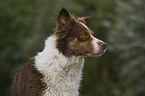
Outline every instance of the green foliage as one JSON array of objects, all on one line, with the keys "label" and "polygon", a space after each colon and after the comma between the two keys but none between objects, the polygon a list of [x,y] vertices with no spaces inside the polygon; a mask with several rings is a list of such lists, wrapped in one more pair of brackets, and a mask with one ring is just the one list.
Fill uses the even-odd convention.
[{"label": "green foliage", "polygon": [[72,13],[77,16],[91,16],[91,19],[87,21],[87,25],[94,31],[96,37],[97,37],[108,43],[108,50],[103,56],[99,57],[92,57],[86,58],[85,66],[83,71],[83,79],[81,85],[80,92],[82,96],[145,96],[145,79],[144,75],[145,71],[144,59],[145,45],[144,43],[145,39],[145,15],[144,11],[145,11],[144,0],[134,0],[130,1],[124,0],[71,0],[10,0],[1,0],[0,3],[0,47],[1,51],[0,60],[0,77],[1,91],[0,89],[1,96],[11,96],[11,92],[10,90],[11,84],[14,74],[18,69],[21,66],[26,62],[29,57],[37,55],[35,54],[42,50],[44,45],[43,43],[46,38],[51,35],[55,26],[55,21],[57,14],[61,8],[65,7]]},{"label": "green foliage", "polygon": [[145,64],[144,66],[145,59],[142,58],[145,58],[144,51],[145,53],[145,46],[143,41],[145,41],[145,30],[144,26],[145,24],[145,20],[144,15],[145,17],[144,9],[145,11],[145,6],[141,3],[143,3],[143,1],[139,1],[133,0],[132,2],[122,1],[121,0],[116,2],[117,6],[115,10],[114,9],[115,15],[115,16],[114,23],[108,28],[110,28],[108,36],[110,38],[108,39],[112,46],[110,48],[111,53],[116,53],[118,54],[118,58],[115,60],[114,61],[119,67],[116,66],[116,69],[119,70],[118,73],[118,82],[120,82],[120,83],[118,86],[118,88],[114,89],[115,90],[119,92],[115,94],[117,95],[122,96],[144,96],[145,94],[145,86],[144,88],[145,84],[144,80],[145,80],[144,74],[145,70]]},{"label": "green foliage", "polygon": [[18,1],[20,0],[7,1],[9,0],[1,0],[0,3],[1,8],[0,19],[0,42],[1,53],[0,57],[1,59],[0,66],[1,70],[0,71],[0,83],[2,84],[1,87],[2,87],[0,91],[0,92],[2,96],[6,96],[10,95],[10,87],[12,79],[13,76],[16,71],[20,65],[25,60],[23,54],[21,54],[22,50],[23,47],[27,37],[31,35],[33,28],[34,21],[35,19],[33,18],[35,15],[36,14],[34,10],[35,10],[34,2],[26,0]]}]

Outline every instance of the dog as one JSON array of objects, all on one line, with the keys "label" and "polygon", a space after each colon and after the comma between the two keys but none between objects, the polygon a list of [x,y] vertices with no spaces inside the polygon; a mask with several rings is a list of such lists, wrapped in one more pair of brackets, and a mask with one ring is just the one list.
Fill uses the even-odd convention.
[{"label": "dog", "polygon": [[45,46],[43,51],[39,53],[34,57],[29,59],[28,63],[24,64],[15,75],[14,78],[12,85],[12,95],[15,96],[79,96],[79,92],[78,92],[80,84],[82,73],[82,69],[84,65],[84,57],[93,56],[101,56],[106,50],[107,44],[104,42],[98,39],[93,36],[93,31],[88,27],[87,26],[85,20],[89,18],[90,17],[75,17],[70,14],[70,13],[64,8],[60,10],[60,11],[57,18],[56,27],[53,34],[49,37],[47,39],[45,42]]}]

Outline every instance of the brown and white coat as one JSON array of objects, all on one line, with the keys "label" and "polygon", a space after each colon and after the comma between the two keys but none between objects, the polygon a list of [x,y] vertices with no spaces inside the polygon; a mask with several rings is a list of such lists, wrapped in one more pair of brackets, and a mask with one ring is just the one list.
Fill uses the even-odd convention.
[{"label": "brown and white coat", "polygon": [[88,17],[84,17],[75,19],[75,17],[70,14],[67,10],[63,8],[60,12],[57,19],[56,28],[54,34],[47,38],[45,42],[45,46],[43,51],[39,53],[35,57],[30,59],[29,62],[22,66],[16,74],[13,81],[12,90],[13,96],[78,96],[79,94],[78,90],[82,74],[82,69],[84,65],[84,58],[82,57],[89,56],[99,56],[101,55],[105,52],[107,44],[102,41],[98,39],[93,36],[93,31],[88,28],[85,24],[85,19],[88,19]]}]

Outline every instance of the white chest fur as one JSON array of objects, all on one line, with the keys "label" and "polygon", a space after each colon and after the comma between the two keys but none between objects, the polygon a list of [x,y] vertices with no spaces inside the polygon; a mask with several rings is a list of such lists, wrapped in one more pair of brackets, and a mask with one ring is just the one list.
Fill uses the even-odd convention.
[{"label": "white chest fur", "polygon": [[39,55],[35,56],[35,66],[38,70],[44,76],[43,81],[44,82],[47,84],[47,88],[44,92],[44,95],[42,96],[78,96],[79,94],[78,90],[79,88],[80,81],[81,79],[82,69],[84,65],[84,58],[74,56],[70,58],[66,57],[56,49],[56,37],[54,36],[52,36],[48,38],[45,43],[45,47],[43,51],[37,54]]}]

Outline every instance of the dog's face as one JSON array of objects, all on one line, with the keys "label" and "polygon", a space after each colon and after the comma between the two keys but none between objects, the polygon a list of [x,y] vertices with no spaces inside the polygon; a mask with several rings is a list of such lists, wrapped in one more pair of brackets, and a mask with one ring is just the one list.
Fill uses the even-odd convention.
[{"label": "dog's face", "polygon": [[58,16],[56,30],[55,34],[57,35],[57,46],[58,50],[64,54],[64,55],[69,56],[73,56],[71,55],[78,56],[99,56],[103,54],[106,50],[107,44],[102,41],[98,39],[93,36],[93,31],[85,25],[85,19],[88,19],[88,17],[84,17],[75,19],[74,17],[70,15],[68,11],[66,9],[62,9],[59,14]]}]

